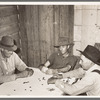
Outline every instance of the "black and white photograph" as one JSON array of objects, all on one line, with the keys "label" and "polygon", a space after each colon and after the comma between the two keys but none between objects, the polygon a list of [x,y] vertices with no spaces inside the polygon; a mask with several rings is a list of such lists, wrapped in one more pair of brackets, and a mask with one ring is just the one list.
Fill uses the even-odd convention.
[{"label": "black and white photograph", "polygon": [[9,2],[7,3],[1,2],[0,5],[0,97],[7,97],[5,98],[13,97],[20,98],[18,97],[41,98],[61,98],[78,97],[76,98],[84,97],[82,98],[89,97],[100,97],[100,3],[94,2],[89,3],[87,2],[47,2],[40,2],[42,3],[34,2],[12,2],[14,3]]}]

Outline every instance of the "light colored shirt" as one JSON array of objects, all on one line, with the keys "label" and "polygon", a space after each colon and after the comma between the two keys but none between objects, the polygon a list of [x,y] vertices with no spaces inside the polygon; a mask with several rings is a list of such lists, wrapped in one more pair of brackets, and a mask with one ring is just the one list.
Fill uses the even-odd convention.
[{"label": "light colored shirt", "polygon": [[27,67],[25,63],[20,59],[18,55],[14,52],[13,53],[10,57],[5,59],[5,58],[2,57],[1,50],[0,53],[0,83],[11,81],[15,80],[15,74],[14,73],[16,68],[20,71],[26,70],[24,69]]},{"label": "light colored shirt", "polygon": [[100,66],[99,66],[95,64],[95,65],[91,67],[87,72],[86,70],[84,77],[79,81],[74,84],[70,85],[63,82],[59,84],[63,84],[64,87],[59,87],[62,91],[66,93],[75,96],[73,95],[77,95],[85,92],[87,93],[87,96],[100,96],[100,74],[99,74],[96,72],[91,72],[96,69],[99,70],[100,70]]}]

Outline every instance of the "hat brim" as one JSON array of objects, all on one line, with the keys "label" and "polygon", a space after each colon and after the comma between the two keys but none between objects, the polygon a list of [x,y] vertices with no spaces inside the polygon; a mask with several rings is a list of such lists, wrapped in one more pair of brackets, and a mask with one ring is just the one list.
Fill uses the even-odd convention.
[{"label": "hat brim", "polygon": [[87,53],[77,49],[77,51],[78,51],[87,58],[96,64],[100,65],[100,63],[95,61],[92,59],[94,57],[89,56]]},{"label": "hat brim", "polygon": [[57,45],[53,46],[56,48],[60,48],[58,47],[63,46],[74,45],[74,43],[71,43],[67,44]]},{"label": "hat brim", "polygon": [[11,47],[8,47],[1,44],[1,41],[0,43],[0,48],[6,49],[10,51],[16,51],[17,50],[17,46],[15,45]]}]

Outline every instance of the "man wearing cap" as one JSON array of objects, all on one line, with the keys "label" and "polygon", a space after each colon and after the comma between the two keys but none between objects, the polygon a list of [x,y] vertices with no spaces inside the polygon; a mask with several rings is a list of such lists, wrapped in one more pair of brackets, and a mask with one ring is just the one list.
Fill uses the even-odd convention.
[{"label": "man wearing cap", "polygon": [[[66,41],[68,40],[63,38],[62,40],[61,37],[58,41],[58,44],[53,47],[59,48],[58,49],[58,51],[53,53],[53,55],[52,53],[50,57],[49,57],[44,65],[43,67],[42,65],[41,71],[47,74],[51,74],[62,73],[66,72],[70,70],[74,70],[72,69],[77,68],[74,66],[78,65],[78,60],[79,61],[78,57],[75,56],[70,54],[71,49],[73,45],[73,43],[69,43]],[[78,68],[80,66],[77,66],[77,67]]]},{"label": "man wearing cap", "polygon": [[81,55],[82,53],[80,63],[82,66],[83,67],[76,70],[71,71],[67,73],[63,73],[62,75],[58,75],[59,77],[60,78],[62,77],[63,78],[68,78],[66,77],[74,78],[72,77],[76,78],[80,78],[80,80],[73,84],[69,84],[66,82],[64,82],[60,79],[59,79],[55,82],[56,87],[57,87],[62,91],[65,93],[73,96],[76,95],[83,93],[85,93],[86,91],[87,96],[100,96],[100,51],[96,48],[94,46],[88,45],[85,49],[84,51],[80,51]]},{"label": "man wearing cap", "polygon": [[[0,42],[0,83],[8,82],[9,81],[13,81],[17,79],[18,78],[22,78],[30,76],[33,74],[33,70],[28,68],[27,66],[19,57],[14,51],[17,50],[17,46],[14,44],[14,40],[15,39],[11,38],[11,36],[3,36]],[[15,73],[15,69],[16,69],[20,71],[19,73]]]}]

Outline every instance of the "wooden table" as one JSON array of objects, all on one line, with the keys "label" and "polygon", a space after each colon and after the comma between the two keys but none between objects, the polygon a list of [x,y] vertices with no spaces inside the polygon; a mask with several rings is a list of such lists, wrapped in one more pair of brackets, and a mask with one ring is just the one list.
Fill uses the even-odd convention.
[{"label": "wooden table", "polygon": [[61,94],[63,94],[57,87],[56,88],[54,84],[49,84],[48,86],[47,81],[47,79],[51,77],[51,75],[47,75],[41,72],[39,69],[33,68],[34,72],[34,74],[30,77],[26,78],[22,78],[18,79],[15,81],[7,82],[1,85],[0,86],[0,96],[3,97],[1,96],[6,97],[10,97],[8,96],[13,97],[15,96],[16,97],[62,97],[63,95]]}]

